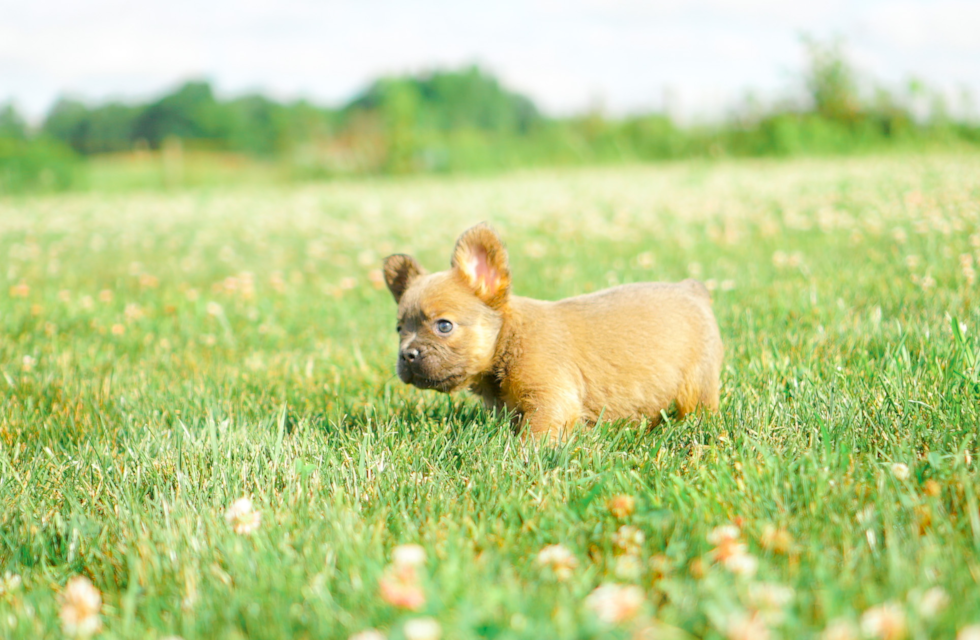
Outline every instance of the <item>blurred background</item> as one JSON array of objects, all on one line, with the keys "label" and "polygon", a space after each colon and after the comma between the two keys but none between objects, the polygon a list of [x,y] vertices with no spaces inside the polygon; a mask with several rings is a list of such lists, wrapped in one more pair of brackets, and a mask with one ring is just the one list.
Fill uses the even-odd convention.
[{"label": "blurred background", "polygon": [[438,0],[335,2],[304,0],[201,1],[42,0],[32,3],[0,1],[0,193],[82,189],[166,188],[205,184],[303,181],[354,175],[484,172],[534,166],[649,162],[663,159],[880,153],[941,147],[974,150],[980,147],[980,120],[975,99],[980,93],[980,2],[969,0],[830,0],[806,5],[769,0],[694,0],[668,3],[637,0],[535,0],[465,3]]}]

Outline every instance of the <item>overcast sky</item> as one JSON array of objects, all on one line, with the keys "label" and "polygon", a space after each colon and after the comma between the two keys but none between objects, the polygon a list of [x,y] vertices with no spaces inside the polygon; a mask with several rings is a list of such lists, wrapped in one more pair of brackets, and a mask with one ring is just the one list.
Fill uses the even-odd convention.
[{"label": "overcast sky", "polygon": [[301,0],[0,0],[0,103],[11,100],[35,122],[62,93],[90,101],[147,99],[189,78],[208,78],[223,96],[258,90],[283,100],[304,97],[329,106],[345,102],[377,75],[478,63],[498,75],[507,85],[527,94],[549,113],[567,113],[598,105],[614,113],[662,107],[666,88],[673,97],[674,108],[689,112],[721,111],[751,88],[766,98],[790,90],[803,61],[800,33],[823,38],[835,34],[845,37],[852,59],[863,72],[895,87],[915,75],[953,96],[968,88],[980,103],[980,0],[822,0],[814,3],[783,0],[493,0],[484,2],[361,0],[348,2]]}]

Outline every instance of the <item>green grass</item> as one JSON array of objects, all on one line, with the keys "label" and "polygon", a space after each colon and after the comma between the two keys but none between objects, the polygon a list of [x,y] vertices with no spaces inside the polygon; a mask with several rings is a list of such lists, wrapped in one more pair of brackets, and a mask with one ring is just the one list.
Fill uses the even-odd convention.
[{"label": "green grass", "polygon": [[[832,619],[858,620],[866,609],[891,600],[905,610],[911,638],[948,638],[980,618],[980,451],[980,305],[970,269],[980,270],[980,156],[928,155],[840,160],[752,161],[517,173],[495,178],[364,181],[284,188],[260,186],[158,193],[84,194],[0,200],[0,543],[0,571],[22,576],[22,585],[0,591],[0,637],[61,637],[58,595],[71,576],[86,575],[103,594],[103,638],[340,638],[373,626],[398,640],[404,620],[426,614],[441,622],[444,638],[628,638],[642,620],[657,619],[681,636],[724,638],[734,617],[757,610],[754,583],[792,586],[796,597],[767,621],[775,638],[814,638]],[[509,245],[516,293],[553,299],[630,281],[699,278],[709,283],[726,347],[721,414],[644,431],[606,423],[555,449],[526,447],[468,395],[450,397],[405,387],[395,376],[394,304],[373,273],[390,251],[415,253],[429,268],[443,268],[457,233],[481,219],[493,222]],[[419,613],[400,611],[380,599],[378,585],[395,544],[420,543],[429,557],[421,576],[428,601]],[[585,596],[602,582],[639,583],[647,598],[639,623],[606,627],[584,605]],[[709,531],[735,521],[759,567],[754,578],[737,577],[710,559]],[[617,576],[613,534],[625,523],[644,532],[639,576]],[[562,583],[534,563],[540,548],[561,542],[579,558],[573,577]],[[235,534],[223,518],[228,505],[251,495],[263,523],[250,537]],[[950,605],[931,617],[918,611],[918,595],[934,585],[946,590]],[[637,497],[636,513],[618,521],[605,505],[617,493]],[[787,549],[765,544],[767,526],[785,529],[793,540]],[[892,474],[893,462],[910,467],[907,480]]]}]

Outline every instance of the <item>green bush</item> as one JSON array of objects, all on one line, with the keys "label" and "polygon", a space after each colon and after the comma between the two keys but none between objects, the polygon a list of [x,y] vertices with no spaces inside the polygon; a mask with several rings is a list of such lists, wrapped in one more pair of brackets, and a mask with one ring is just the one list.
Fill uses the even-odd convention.
[{"label": "green bush", "polygon": [[79,157],[66,145],[59,141],[44,137],[29,139],[20,139],[9,137],[0,137],[0,194],[18,193],[33,190],[50,191],[67,189],[77,184],[80,165]]}]

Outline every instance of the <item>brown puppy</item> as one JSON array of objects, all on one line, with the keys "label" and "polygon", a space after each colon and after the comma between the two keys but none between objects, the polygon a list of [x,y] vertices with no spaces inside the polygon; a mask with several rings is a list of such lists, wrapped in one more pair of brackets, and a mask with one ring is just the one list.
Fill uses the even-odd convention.
[{"label": "brown puppy", "polygon": [[398,304],[399,353],[397,371],[403,382],[448,393],[467,388],[480,396],[488,407],[514,410],[523,433],[556,439],[579,422],[647,418],[655,424],[673,401],[679,418],[699,407],[718,409],[719,381],[723,347],[707,290],[698,282],[628,284],[555,302],[542,301],[511,295],[511,280],[506,251],[497,235],[483,223],[464,232],[456,243],[450,270],[428,274],[413,257],[397,254],[384,259],[385,282]]}]

